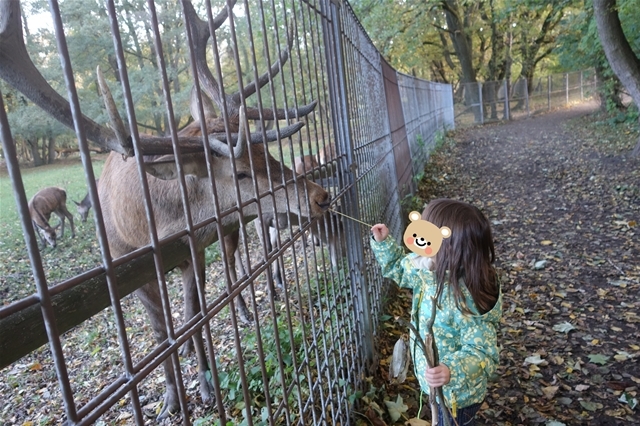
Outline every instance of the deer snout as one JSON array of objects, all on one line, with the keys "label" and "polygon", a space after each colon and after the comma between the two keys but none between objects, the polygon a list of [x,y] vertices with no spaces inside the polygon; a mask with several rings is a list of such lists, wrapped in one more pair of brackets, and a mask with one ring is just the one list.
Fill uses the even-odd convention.
[{"label": "deer snout", "polygon": [[323,189],[323,188],[318,186],[317,190],[313,192],[315,193],[310,198],[310,217],[319,217],[323,215],[327,210],[330,206],[331,198],[328,192]]},{"label": "deer snout", "polygon": [[316,203],[322,210],[322,212],[326,212],[329,208],[331,203],[331,197],[328,192],[325,191],[324,197],[320,200],[316,201]]},{"label": "deer snout", "polygon": [[327,211],[330,206],[331,202],[331,198],[328,193],[325,201],[316,203],[322,208],[323,211]]}]

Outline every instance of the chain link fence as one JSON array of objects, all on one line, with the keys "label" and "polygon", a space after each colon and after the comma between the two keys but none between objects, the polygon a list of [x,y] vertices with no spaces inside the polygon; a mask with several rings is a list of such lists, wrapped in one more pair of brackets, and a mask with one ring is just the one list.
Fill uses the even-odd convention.
[{"label": "chain link fence", "polygon": [[454,99],[455,120],[457,127],[463,127],[491,122],[527,117],[543,111],[569,106],[589,99],[596,95],[597,81],[594,69],[568,73],[556,74],[535,78],[528,84],[526,79],[521,78],[513,82],[509,80],[493,81],[461,84],[455,92]]}]

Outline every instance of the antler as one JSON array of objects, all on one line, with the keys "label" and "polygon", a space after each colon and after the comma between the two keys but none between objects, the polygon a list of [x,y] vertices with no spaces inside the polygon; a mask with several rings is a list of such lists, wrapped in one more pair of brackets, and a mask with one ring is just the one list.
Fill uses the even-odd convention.
[{"label": "antler", "polygon": [[[12,0],[1,0],[0,5],[0,76],[34,103],[47,112],[60,122],[73,129],[74,125],[72,112],[68,101],[58,94],[47,82],[30,59],[24,43],[21,21],[20,3]],[[88,138],[98,144],[108,149],[127,155],[132,155],[131,141],[121,141],[116,138],[113,132],[82,115],[80,119],[80,124],[84,129]]]},{"label": "antler", "polygon": [[[74,120],[70,104],[49,85],[30,59],[24,43],[21,22],[20,2],[11,0],[0,0],[0,77],[53,117],[74,130]],[[99,82],[111,121],[113,130],[98,124],[84,115],[80,115],[79,121],[88,139],[103,147],[129,156],[133,155],[132,141],[111,98],[109,102],[108,87],[100,75]],[[210,35],[208,24],[198,17],[190,1],[184,0],[185,17],[194,34],[196,66],[205,93],[223,110],[220,87],[206,64],[206,43]],[[208,140],[210,148],[223,155],[234,155],[227,143],[237,141],[240,121],[239,112],[241,95],[237,93],[226,95],[224,101],[229,115],[230,137],[228,141],[223,119],[214,117],[207,120]],[[173,153],[171,138],[141,135],[139,148],[143,155],[161,155]],[[270,67],[269,71],[243,89],[243,95],[248,96],[266,84],[279,70],[289,56],[290,42],[287,50],[283,51],[278,61]],[[202,151],[202,139],[198,132],[190,133],[187,128],[199,127],[198,123],[192,123],[179,134],[180,149],[185,153]],[[305,116],[315,108],[315,101],[308,105],[284,110],[263,109],[261,115],[280,119]],[[290,136],[300,130],[304,123],[296,123],[276,131],[266,132],[267,142]],[[212,21],[214,32],[228,18],[226,7]],[[255,108],[247,108],[246,119],[260,119],[260,111]],[[262,133],[252,133],[246,139],[252,143],[262,142]],[[66,45],[62,39],[59,47],[66,52]],[[231,9],[235,4],[236,0],[228,2]]]},{"label": "antler", "polygon": [[[223,94],[219,84],[212,74],[206,61],[206,53],[207,41],[211,35],[207,22],[203,21],[196,13],[194,8],[190,1],[183,1],[186,22],[192,35],[192,41],[194,45],[195,66],[204,92],[218,107],[222,111],[226,110],[229,116],[229,127],[236,132],[238,124],[238,112],[242,97],[248,97],[268,83],[269,79],[276,75],[288,59],[293,39],[292,31],[289,32],[289,42],[287,48],[283,50],[277,62],[271,65],[270,69],[259,77],[257,81],[251,82],[240,91],[230,94]],[[281,119],[306,117],[315,107],[318,101],[314,101],[309,104],[298,108],[282,109],[275,110],[266,108],[259,109],[255,108],[247,108],[246,115],[248,119],[256,120],[262,117]],[[297,123],[281,129],[280,132],[267,132],[267,141],[277,140],[278,135],[282,138],[296,133],[304,124]],[[222,132],[224,128],[223,118],[212,117],[206,120],[207,132]],[[262,133],[250,134],[249,140],[253,143],[262,141]],[[190,127],[199,127],[199,123],[192,123],[182,130],[187,133],[192,131]]]}]

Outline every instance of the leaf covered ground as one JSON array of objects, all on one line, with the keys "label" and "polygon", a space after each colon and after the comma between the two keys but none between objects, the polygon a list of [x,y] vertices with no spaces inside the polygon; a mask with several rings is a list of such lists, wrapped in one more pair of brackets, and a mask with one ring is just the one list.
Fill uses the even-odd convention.
[{"label": "leaf covered ground", "polygon": [[[492,223],[497,253],[497,265],[503,277],[504,314],[499,335],[501,362],[478,418],[480,424],[503,425],[623,425],[640,424],[640,263],[640,159],[628,155],[638,138],[635,127],[609,126],[590,103],[522,120],[456,131],[447,143],[432,156],[419,187],[419,197],[425,201],[440,197],[460,199],[479,206]],[[361,424],[410,424],[414,424],[420,404],[418,384],[411,371],[406,383],[390,386],[388,379],[389,357],[396,341],[405,331],[391,317],[400,316],[408,319],[411,295],[392,284],[386,309],[389,320],[382,323],[377,341],[380,359],[377,375],[371,378],[371,390],[365,397]],[[428,402],[423,400],[420,418],[429,420]]]}]

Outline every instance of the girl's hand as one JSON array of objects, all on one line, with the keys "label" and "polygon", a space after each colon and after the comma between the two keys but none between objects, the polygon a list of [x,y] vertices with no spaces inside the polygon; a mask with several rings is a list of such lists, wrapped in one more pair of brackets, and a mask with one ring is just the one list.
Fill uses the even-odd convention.
[{"label": "girl's hand", "polygon": [[389,231],[385,224],[375,224],[371,229],[374,238],[377,242],[381,242],[385,240],[389,234]]},{"label": "girl's hand", "polygon": [[445,364],[441,364],[433,368],[428,368],[426,371],[426,378],[428,382],[430,387],[440,387],[449,383],[450,381],[450,370]]}]

